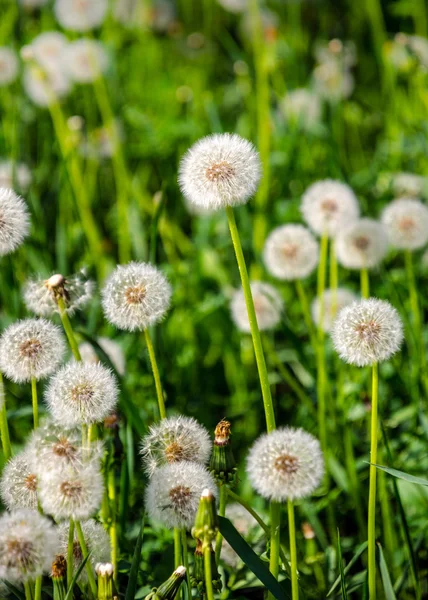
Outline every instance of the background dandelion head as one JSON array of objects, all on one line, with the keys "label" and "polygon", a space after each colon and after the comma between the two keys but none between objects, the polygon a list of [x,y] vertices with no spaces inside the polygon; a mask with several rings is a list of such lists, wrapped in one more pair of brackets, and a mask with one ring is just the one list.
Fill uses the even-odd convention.
[{"label": "background dandelion head", "polygon": [[0,87],[2,87],[11,84],[17,78],[19,70],[19,63],[18,58],[15,52],[12,48],[6,47],[2,46],[4,47],[0,47]]},{"label": "background dandelion head", "polygon": [[386,226],[390,244],[394,247],[400,249],[416,250],[427,244],[428,240],[428,207],[419,200],[411,198],[400,198],[390,203],[384,210],[382,214],[382,223]]},{"label": "background dandelion head", "polygon": [[0,257],[10,253],[18,248],[28,234],[30,225],[28,210],[25,202],[12,189],[6,188],[0,188]]},{"label": "background dandelion head", "polygon": [[292,224],[279,227],[273,230],[268,237],[265,244],[264,253],[264,262],[268,271],[275,277],[284,280],[290,280],[301,279],[309,276],[318,264],[319,256],[319,246],[317,241],[309,230],[301,225],[294,225]]},{"label": "background dandelion head", "polygon": [[[258,325],[260,330],[267,330],[272,329],[277,326],[280,321],[283,308],[283,301],[279,293],[272,285],[265,283],[256,281],[251,283],[251,289]],[[231,314],[234,322],[238,329],[246,333],[251,331],[245,299],[244,293],[242,289],[235,291],[232,298],[231,305]]]},{"label": "background dandelion head", "polygon": [[54,7],[55,15],[58,22],[64,29],[81,32],[88,31],[99,26],[103,23],[108,8],[108,4],[107,0],[56,0]]},{"label": "background dandelion head", "polygon": [[370,269],[379,265],[386,255],[388,248],[388,236],[385,226],[381,223],[375,220],[367,218],[357,220],[344,228],[338,234],[336,238],[336,250],[338,261],[345,267],[351,269],[361,269],[366,268]]},{"label": "background dandelion head", "polygon": [[[350,304],[358,299],[357,295],[349,289],[343,288],[339,288],[335,289],[326,289],[323,293],[323,312],[322,327],[325,332],[330,332],[337,316],[341,309]],[[318,327],[320,325],[321,315],[321,305],[320,300],[317,296],[312,303],[311,310],[313,320]]]},{"label": "background dandelion head", "polygon": [[[105,562],[109,561],[111,552],[109,535],[102,525],[93,519],[90,519],[81,523],[83,533],[87,548],[90,553],[90,561],[94,567],[99,562]],[[65,522],[60,524],[58,528],[59,538],[59,544],[57,553],[66,557],[68,548],[69,527],[69,522]],[[77,530],[74,534],[73,555],[73,568],[74,574],[83,561],[83,553],[77,535]],[[87,572],[84,568],[79,579],[87,580]]]},{"label": "background dandelion head", "polygon": [[0,481],[0,494],[3,502],[10,511],[17,508],[27,508],[37,510],[38,503],[37,486],[38,479],[35,471],[33,468],[33,449],[30,447],[10,459],[5,466]]},{"label": "background dandelion head", "polygon": [[66,312],[70,315],[88,305],[94,294],[95,285],[93,281],[87,278],[84,269],[78,273],[67,277],[57,274],[52,276],[47,279],[31,279],[25,283],[23,293],[24,301],[28,310],[39,316],[47,317],[59,312],[58,303],[58,298],[61,297],[64,303]]}]

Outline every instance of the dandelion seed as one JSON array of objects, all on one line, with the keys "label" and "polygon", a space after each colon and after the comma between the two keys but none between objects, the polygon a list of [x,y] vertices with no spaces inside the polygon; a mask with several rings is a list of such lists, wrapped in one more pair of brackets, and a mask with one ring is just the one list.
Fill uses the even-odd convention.
[{"label": "dandelion seed", "polygon": [[0,188],[14,189],[16,187],[23,192],[27,191],[32,181],[32,175],[27,165],[23,163],[14,163],[9,160],[0,161]]},{"label": "dandelion seed", "polygon": [[255,193],[261,176],[261,165],[259,156],[253,145],[248,141],[235,134],[215,134],[201,139],[189,149],[181,161],[179,173],[179,182],[182,193],[189,201],[202,208],[213,210],[243,204]]},{"label": "dandelion seed", "polygon": [[153,325],[161,320],[169,308],[171,295],[171,288],[165,276],[155,267],[147,263],[132,262],[123,266],[118,266],[108,279],[102,291],[102,304],[106,318],[114,325],[119,328],[131,331],[138,330],[143,330]]},{"label": "dandelion seed", "polygon": [[99,26],[103,23],[108,7],[107,0],[56,0],[54,8],[56,18],[59,24],[65,29],[82,32],[88,31]]},{"label": "dandelion seed", "polygon": [[12,83],[17,78],[19,69],[19,65],[18,58],[14,50],[8,47],[0,47],[0,87],[6,86]]},{"label": "dandelion seed", "polygon": [[[108,533],[101,524],[92,519],[81,522],[82,529],[88,552],[91,554],[89,559],[93,566],[100,562],[106,562],[110,560],[110,538]],[[59,524],[59,544],[57,552],[67,557],[69,530],[69,522]],[[75,573],[83,561],[84,557],[78,538],[77,531],[74,533],[73,556],[73,569]],[[83,569],[79,578],[85,580],[87,579],[86,569]]]},{"label": "dandelion seed", "polygon": [[5,330],[0,338],[0,370],[10,379],[18,383],[29,382],[32,378],[39,380],[53,373],[61,363],[65,350],[65,344],[61,330],[50,322],[43,319],[24,319],[11,325]]},{"label": "dandelion seed", "polygon": [[[330,332],[337,316],[344,307],[354,302],[358,299],[357,295],[350,290],[343,288],[336,289],[326,289],[323,293],[323,318],[322,327],[324,332]],[[315,298],[311,306],[313,320],[318,327],[320,324],[320,305],[319,298]]]},{"label": "dandelion seed", "polygon": [[55,550],[58,543],[58,539],[56,530],[50,521],[36,511],[25,509],[22,509],[3,514],[0,518],[0,578],[12,582],[25,582],[33,580],[45,573],[49,572],[53,560],[55,556]]},{"label": "dandelion seed", "polygon": [[55,422],[66,427],[71,427],[83,424],[90,424],[100,422],[111,413],[116,406],[118,391],[116,380],[110,370],[100,364],[93,364],[73,361],[64,366],[51,378],[45,397],[47,404]]},{"label": "dandelion seed", "polygon": [[252,486],[263,497],[273,501],[280,502],[304,498],[312,494],[321,481],[324,471],[324,461],[319,442],[316,438],[302,429],[297,429],[285,427],[263,435],[256,441],[250,451],[247,462],[247,473]]},{"label": "dandelion seed", "polygon": [[200,464],[184,461],[165,465],[156,470],[151,478],[146,490],[146,505],[148,513],[153,520],[161,523],[168,528],[173,527],[190,529],[193,525],[202,492],[206,488],[213,490],[217,489],[213,479],[206,469]]},{"label": "dandelion seed", "polygon": [[148,475],[152,476],[156,469],[166,464],[182,461],[194,462],[202,465],[208,463],[212,448],[212,443],[207,430],[194,419],[180,415],[180,416],[164,419],[159,423],[150,427],[148,435],[143,438],[140,452],[143,458],[143,462]]},{"label": "dandelion seed", "polygon": [[341,358],[348,363],[362,367],[387,360],[400,349],[403,338],[403,330],[401,318],[395,308],[389,302],[371,298],[355,302],[341,310],[333,326],[332,337],[335,348]]},{"label": "dandelion seed", "polygon": [[62,54],[62,63],[68,75],[72,81],[82,84],[86,83],[90,83],[97,79],[108,67],[108,57],[105,49],[101,42],[89,39],[79,39],[67,45]]},{"label": "dandelion seed", "polygon": [[347,226],[339,232],[336,238],[336,250],[338,261],[345,267],[351,269],[357,269],[372,268],[378,266],[384,258],[388,249],[388,236],[385,226],[381,223],[372,219],[362,218]]},{"label": "dandelion seed", "polygon": [[28,234],[30,224],[28,210],[24,201],[11,189],[1,187],[0,190],[0,257],[10,253],[18,248]]},{"label": "dandelion seed", "polygon": [[385,226],[387,230],[390,243],[393,247],[400,249],[415,250],[421,248],[427,244],[428,240],[428,207],[418,200],[411,198],[400,198],[390,203],[384,210],[382,214],[382,222]]},{"label": "dandelion seed", "polygon": [[335,237],[340,229],[344,226],[357,219],[359,215],[359,210],[358,201],[352,189],[347,184],[332,180],[323,180],[312,184],[305,192],[302,198],[301,210],[304,219],[312,230],[317,234],[322,235],[326,234],[330,237]]},{"label": "dandelion seed", "polygon": [[301,225],[286,225],[274,229],[267,238],[264,250],[264,261],[267,269],[273,276],[283,280],[292,280],[305,278],[310,275],[317,265],[319,260],[319,247],[318,243],[310,231]]},{"label": "dandelion seed", "polygon": [[[105,353],[119,375],[124,376],[126,366],[125,357],[122,348],[116,341],[103,337],[99,337],[96,341],[100,348]],[[85,342],[79,345],[79,350],[83,361],[90,363],[99,363],[100,359],[94,347],[89,342]]]},{"label": "dandelion seed", "polygon": [[0,482],[0,492],[2,500],[9,511],[18,508],[27,508],[37,510],[38,503],[37,488],[37,476],[35,472],[32,468],[33,459],[32,454],[32,449],[28,448],[12,458],[8,462],[4,468]]},{"label": "dandelion seed", "polygon": [[[277,326],[280,321],[283,308],[283,302],[281,296],[274,287],[269,284],[261,282],[252,282],[251,288],[259,331],[272,329]],[[233,320],[238,329],[246,333],[251,332],[244,294],[242,289],[236,291],[233,296],[231,304],[231,312]]]}]

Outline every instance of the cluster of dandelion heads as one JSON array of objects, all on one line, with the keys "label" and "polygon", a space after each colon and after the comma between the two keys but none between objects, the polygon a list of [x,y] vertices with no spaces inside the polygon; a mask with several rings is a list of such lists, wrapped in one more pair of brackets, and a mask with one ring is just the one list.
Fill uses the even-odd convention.
[{"label": "cluster of dandelion heads", "polygon": [[27,508],[37,510],[38,503],[37,486],[38,479],[35,471],[33,467],[33,450],[31,447],[21,452],[17,455],[10,459],[4,468],[0,482],[0,493],[2,500],[6,507],[10,510],[17,508]]},{"label": "cluster of dandelion heads", "polygon": [[427,244],[428,240],[428,207],[419,200],[411,198],[400,198],[392,202],[384,209],[381,219],[387,230],[390,244],[394,247],[400,249],[416,250]]},{"label": "cluster of dandelion heads", "polygon": [[27,281],[24,287],[23,294],[25,304],[28,310],[39,316],[47,317],[59,312],[58,303],[58,299],[62,298],[67,313],[71,315],[76,311],[85,307],[93,297],[95,286],[93,281],[87,278],[85,271],[82,270],[78,273],[68,277],[64,277],[60,274],[56,274],[47,279],[38,278]]},{"label": "cluster of dandelion heads", "polygon": [[[267,330],[272,329],[277,326],[280,321],[283,308],[283,301],[277,290],[269,284],[262,282],[251,282],[251,288],[258,326],[260,330]],[[242,289],[235,291],[231,303],[231,314],[234,322],[238,329],[246,333],[251,331],[245,299],[244,293]]]},{"label": "cluster of dandelion heads", "polygon": [[54,559],[58,542],[58,534],[51,522],[37,511],[28,509],[20,509],[9,513],[4,513],[0,518],[0,578],[12,582],[26,582],[35,579],[45,573],[49,572]]},{"label": "cluster of dandelion heads", "polygon": [[88,363],[72,361],[61,368],[50,380],[45,396],[46,401],[55,423],[68,427],[78,426],[84,423],[89,424],[100,422],[111,413],[117,404],[118,388],[115,377],[109,369],[98,363]]},{"label": "cluster of dandelion heads", "polygon": [[[105,562],[109,561],[111,552],[109,535],[102,525],[93,519],[81,522],[83,534],[90,557],[89,560],[94,566],[99,562]],[[69,522],[64,522],[59,525],[59,545],[56,553],[67,556],[69,532]],[[83,553],[78,538],[76,529],[74,533],[73,556],[73,567],[75,572],[83,562]],[[85,568],[81,573],[80,578],[87,579]]]},{"label": "cluster of dandelion heads", "polygon": [[269,273],[278,278],[284,280],[292,280],[305,278],[310,275],[317,265],[319,258],[319,247],[318,243],[310,231],[302,225],[294,225],[292,224],[279,227],[273,230],[268,237],[265,244],[264,253],[264,262]]},{"label": "cluster of dandelion heads", "polygon": [[0,338],[0,370],[10,379],[18,383],[28,382],[33,378],[39,380],[53,373],[58,367],[61,362],[65,352],[65,343],[61,330],[50,322],[44,319],[24,319],[11,325],[5,330]]},{"label": "cluster of dandelion heads", "polygon": [[322,327],[323,331],[330,332],[338,314],[344,307],[356,301],[358,298],[356,294],[350,290],[345,288],[338,288],[336,289],[326,289],[323,293],[323,313],[322,324],[321,321],[321,305],[320,300],[317,296],[312,303],[311,310],[313,320],[316,325]]},{"label": "cluster of dandelion heads", "polygon": [[359,207],[357,198],[351,188],[347,185],[338,181],[330,180],[324,180],[312,184],[305,192],[302,198],[301,209],[304,220],[314,232],[321,236],[325,234],[331,237],[335,237],[342,226],[346,225],[359,217]]},{"label": "cluster of dandelion heads", "polygon": [[156,469],[166,464],[184,461],[206,464],[210,456],[212,448],[212,443],[207,430],[194,419],[180,415],[180,416],[163,419],[158,424],[151,426],[147,435],[143,438],[140,451],[146,471],[151,477]]},{"label": "cluster of dandelion heads", "polygon": [[255,443],[250,450],[247,462],[247,472],[252,487],[263,497],[273,501],[280,502],[304,498],[312,494],[321,481],[324,471],[324,461],[319,441],[313,436],[302,429],[297,429],[286,427],[261,436]]},{"label": "cluster of dandelion heads", "polygon": [[29,231],[30,222],[27,207],[24,201],[11,189],[2,187],[0,190],[0,257],[10,253],[17,249],[22,243]]},{"label": "cluster of dandelion heads", "polygon": [[17,78],[19,70],[19,63],[18,58],[15,52],[12,48],[6,47],[0,47],[0,87],[6,86],[12,83]]},{"label": "cluster of dandelion heads", "polygon": [[150,517],[155,521],[161,523],[166,527],[173,527],[190,529],[193,525],[202,492],[207,488],[216,494],[216,485],[213,478],[203,465],[191,462],[184,461],[165,465],[155,470],[146,489],[146,508]]},{"label": "cluster of dandelion heads", "polygon": [[55,15],[58,22],[64,29],[81,32],[88,31],[99,26],[103,23],[108,8],[108,4],[107,0],[56,0],[54,7]]},{"label": "cluster of dandelion heads", "polygon": [[87,39],[79,39],[67,45],[62,55],[63,66],[70,79],[75,82],[80,84],[91,83],[96,79],[107,69],[109,60],[105,49],[102,43],[95,40]]},{"label": "cluster of dandelion heads", "polygon": [[104,490],[103,476],[100,469],[99,459],[97,457],[86,461],[78,466],[68,465],[61,469],[53,469],[39,478],[39,498],[42,509],[46,514],[50,515],[56,520],[60,520],[72,518],[76,520],[86,520],[92,517],[100,507]]},{"label": "cluster of dandelion heads", "polygon": [[26,164],[18,162],[18,163],[8,160],[2,160],[0,163],[0,188],[17,188],[22,191],[27,191],[32,181],[32,175],[30,170]]},{"label": "cluster of dandelion heads", "polygon": [[[98,345],[105,354],[119,375],[124,376],[126,365],[124,353],[119,343],[109,338],[99,337],[96,341]],[[96,350],[92,344],[88,342],[84,342],[79,345],[79,351],[84,362],[93,363],[97,363],[102,362],[102,358],[99,357]]]},{"label": "cluster of dandelion heads", "polygon": [[261,176],[261,165],[259,156],[253,145],[248,141],[235,134],[212,134],[200,140],[190,148],[181,161],[179,172],[179,182],[182,193],[188,201],[204,209],[213,210],[243,204],[255,193]]},{"label": "cluster of dandelion heads", "polygon": [[342,229],[338,234],[336,238],[336,250],[338,261],[345,267],[351,269],[373,268],[379,265],[386,255],[388,248],[388,236],[385,226],[381,223],[375,220],[367,218],[362,218],[350,224]]},{"label": "cluster of dandelion heads", "polygon": [[355,302],[341,310],[333,326],[332,337],[335,348],[342,359],[348,363],[362,367],[387,360],[400,349],[403,338],[403,330],[401,318],[396,310],[389,302],[371,298]]},{"label": "cluster of dandelion heads", "polygon": [[102,291],[102,304],[106,318],[114,325],[120,329],[132,331],[145,329],[160,321],[165,315],[170,305],[171,293],[171,286],[162,272],[155,267],[147,263],[132,262],[126,265],[117,267],[109,277]]}]

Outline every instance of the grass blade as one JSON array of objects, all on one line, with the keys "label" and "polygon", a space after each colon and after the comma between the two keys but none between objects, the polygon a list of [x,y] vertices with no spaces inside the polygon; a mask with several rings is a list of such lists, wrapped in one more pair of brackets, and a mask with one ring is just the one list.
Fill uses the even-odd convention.
[{"label": "grass blade", "polygon": [[22,592],[17,588],[13,585],[7,581],[3,581],[3,582],[13,596],[19,600],[25,600],[25,596],[23,592]]},{"label": "grass blade", "polygon": [[340,573],[341,590],[342,598],[344,600],[348,600],[348,596],[346,586],[344,569],[343,568],[343,561],[339,529],[337,529],[337,543],[338,561],[338,565]]},{"label": "grass blade", "polygon": [[134,600],[136,594],[139,565],[141,558],[141,554],[143,539],[144,528],[145,518],[145,514],[143,514],[140,530],[137,539],[135,547],[130,571],[128,584],[125,596],[125,600]]},{"label": "grass blade", "polygon": [[90,552],[84,559],[82,562],[74,575],[64,600],[72,600],[74,587],[77,581],[91,554]]},{"label": "grass blade", "polygon": [[374,464],[377,468],[395,477],[417,485],[428,486],[428,480],[423,478],[414,476],[393,468],[387,467],[382,465]]},{"label": "grass blade", "polygon": [[397,600],[392,584],[387,565],[383,553],[382,546],[378,542],[379,556],[379,566],[386,600]]},{"label": "grass blade", "polygon": [[[352,567],[367,548],[367,542],[363,542],[358,548],[351,560],[348,564],[343,571],[344,575],[348,574]],[[327,595],[328,598],[335,590],[341,581],[340,575],[335,581],[333,585],[330,589]]]}]

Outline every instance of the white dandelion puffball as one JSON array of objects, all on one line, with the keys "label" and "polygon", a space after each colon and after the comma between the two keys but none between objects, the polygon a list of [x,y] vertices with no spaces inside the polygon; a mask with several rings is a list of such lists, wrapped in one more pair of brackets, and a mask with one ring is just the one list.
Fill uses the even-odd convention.
[{"label": "white dandelion puffball", "polygon": [[267,499],[278,502],[300,499],[309,496],[318,486],[323,476],[324,470],[324,461],[319,442],[316,438],[302,429],[284,427],[259,437],[250,450],[247,462],[247,473],[252,487],[262,496]]},{"label": "white dandelion puffball", "polygon": [[0,494],[3,502],[10,511],[17,508],[27,508],[37,510],[38,505],[37,486],[37,475],[32,467],[33,457],[32,449],[30,448],[21,452],[9,460],[4,468],[0,482]]},{"label": "white dandelion puffball", "polygon": [[166,464],[182,461],[204,464],[208,462],[212,449],[212,442],[207,430],[194,419],[180,415],[161,420],[158,424],[151,426],[147,435],[143,438],[140,451],[146,471],[151,477],[156,469]]},{"label": "white dandelion puffball", "polygon": [[[322,329],[326,332],[330,332],[338,314],[344,307],[356,301],[358,298],[356,294],[350,290],[345,288],[339,288],[335,289],[325,289],[323,295],[323,312]],[[320,325],[321,311],[320,301],[317,296],[312,303],[311,310],[313,321],[318,326]]]},{"label": "white dandelion puffball", "polygon": [[303,130],[310,131],[320,123],[322,114],[322,107],[319,95],[309,89],[303,88],[288,91],[280,104],[280,109],[287,122],[298,124]]},{"label": "white dandelion puffball", "polygon": [[32,181],[32,175],[30,170],[26,164],[22,163],[14,163],[9,160],[0,160],[0,188],[6,188],[13,189],[16,187],[21,191],[27,191]]},{"label": "white dandelion puffball", "polygon": [[[81,522],[82,529],[88,552],[91,554],[89,560],[94,567],[99,562],[106,562],[110,560],[111,552],[109,535],[102,525],[93,519]],[[59,545],[57,553],[66,557],[68,548],[69,526],[69,522],[64,522],[59,525]],[[73,572],[75,573],[83,561],[83,553],[78,538],[76,529],[74,533],[73,556]],[[87,572],[84,568],[79,578],[87,579]]]},{"label": "white dandelion puffball", "polygon": [[243,204],[255,193],[261,176],[261,163],[258,153],[252,144],[238,135],[225,133],[211,135],[201,139],[190,148],[181,160],[179,172],[179,185],[184,196],[191,202],[198,206],[211,210],[216,210],[229,206],[235,206]]},{"label": "white dandelion puffball", "polygon": [[12,83],[17,78],[19,69],[19,63],[17,55],[13,49],[8,47],[0,47],[0,87],[8,85]]},{"label": "white dandelion puffball", "polygon": [[279,227],[273,230],[268,237],[265,244],[264,253],[264,263],[269,273],[275,277],[282,280],[290,280],[301,279],[309,276],[316,267],[319,260],[319,246],[317,241],[309,230],[305,226],[291,224]]},{"label": "white dandelion puffball", "polygon": [[326,61],[315,68],[313,72],[314,84],[315,89],[319,96],[331,103],[335,103],[342,99],[347,98],[352,95],[355,85],[354,77],[348,68],[340,64],[340,61]]},{"label": "white dandelion puffball", "polygon": [[401,319],[395,308],[388,302],[371,298],[355,302],[343,309],[339,314],[333,326],[332,337],[335,349],[339,355],[345,362],[362,367],[387,360],[400,349],[403,339],[403,328]]},{"label": "white dandelion puffball", "polygon": [[[257,281],[251,283],[251,288],[258,326],[260,330],[267,330],[272,329],[277,326],[280,321],[283,308],[283,301],[277,290],[269,284]],[[234,292],[231,304],[231,312],[232,318],[237,328],[243,332],[247,333],[251,332],[250,324],[243,290],[241,289]]]},{"label": "white dandelion puffball", "polygon": [[311,229],[319,235],[327,234],[330,237],[335,237],[341,228],[359,217],[359,207],[357,198],[351,188],[347,185],[338,181],[332,180],[322,180],[311,185],[302,196],[301,211],[304,219]]},{"label": "white dandelion puffball", "polygon": [[428,180],[426,177],[420,176],[410,173],[402,172],[402,173],[393,174],[391,184],[394,195],[396,198],[403,197],[418,198],[427,191],[428,184]]},{"label": "white dandelion puffball", "polygon": [[[100,348],[104,352],[119,375],[124,376],[126,366],[125,357],[122,348],[116,341],[103,337],[99,337],[96,341]],[[88,342],[85,342],[79,345],[79,349],[83,362],[96,363],[102,362],[99,357],[93,345]]]},{"label": "white dandelion puffball", "polygon": [[94,295],[95,283],[87,278],[84,271],[80,272],[69,277],[64,277],[59,274],[54,275],[47,279],[32,279],[25,283],[23,293],[24,301],[27,309],[37,315],[47,317],[60,312],[57,300],[59,295],[63,299],[66,311],[69,315],[73,315],[77,311],[86,307]]},{"label": "white dandelion puffball", "polygon": [[22,243],[29,231],[30,223],[28,211],[26,204],[12,189],[1,187],[0,190],[0,257],[10,253],[17,249]]},{"label": "white dandelion puffball", "polygon": [[343,228],[336,237],[336,248],[337,258],[340,264],[349,269],[362,269],[366,268],[370,269],[379,265],[385,257],[388,249],[388,235],[385,226],[381,223],[373,219],[366,218],[362,218]]},{"label": "white dandelion puffball", "polygon": [[67,38],[59,32],[55,31],[47,31],[40,34],[33,39],[30,45],[31,54],[32,58],[44,71],[51,72],[61,68],[61,55],[68,44]]},{"label": "white dandelion puffball", "polygon": [[65,29],[82,32],[88,31],[99,26],[103,23],[108,8],[108,4],[107,0],[56,0],[54,7],[55,16],[59,24]]},{"label": "white dandelion puffball", "polygon": [[58,534],[51,521],[35,510],[20,509],[9,513],[4,513],[0,518],[0,578],[12,582],[26,582],[35,579],[45,573],[49,573],[54,559],[58,542]]},{"label": "white dandelion puffball", "polygon": [[394,247],[400,249],[415,250],[421,248],[427,244],[428,240],[428,207],[419,200],[411,198],[402,198],[392,201],[383,211],[381,219],[387,230],[390,244]]},{"label": "white dandelion puffball", "polygon": [[57,101],[65,97],[70,91],[71,87],[70,81],[63,69],[50,69],[46,71],[36,64],[33,63],[26,66],[24,70],[23,81],[23,86],[26,93],[33,103],[38,106],[44,108],[51,105]]},{"label": "white dandelion puffball", "polygon": [[86,520],[90,518],[97,512],[101,505],[104,489],[104,483],[99,464],[99,458],[85,462],[77,468],[70,466],[45,472],[39,479],[39,497],[41,506],[44,512],[50,515],[56,520],[60,520],[72,518],[76,520]]},{"label": "white dandelion puffball", "polygon": [[201,495],[204,489],[209,489],[215,496],[217,488],[213,478],[207,470],[200,464],[184,461],[165,465],[155,470],[146,489],[145,501],[148,514],[153,520],[161,523],[168,528],[176,527],[189,529],[193,526]]},{"label": "white dandelion puffball", "polygon": [[120,329],[132,331],[145,329],[153,325],[162,319],[169,308],[171,295],[171,288],[165,276],[155,267],[147,263],[132,262],[126,265],[119,265],[109,277],[102,291],[102,303],[106,319]]},{"label": "white dandelion puffball", "polygon": [[113,411],[117,404],[118,388],[116,379],[109,369],[98,363],[97,364],[72,361],[64,366],[51,378],[45,395],[45,399],[53,418],[56,423],[67,427],[71,427],[83,424],[91,424],[101,422]]},{"label": "white dandelion puffball", "polygon": [[83,84],[92,82],[98,78],[108,67],[108,57],[105,49],[102,43],[95,40],[87,39],[79,39],[67,45],[62,54],[62,63],[65,70],[72,81]]},{"label": "white dandelion puffball", "polygon": [[53,373],[59,366],[64,355],[66,346],[61,330],[50,322],[44,319],[33,319],[29,318],[18,321],[7,328],[0,338],[0,369],[8,378],[17,383],[29,382],[32,378],[39,380]]}]

